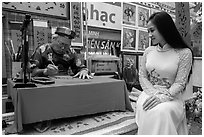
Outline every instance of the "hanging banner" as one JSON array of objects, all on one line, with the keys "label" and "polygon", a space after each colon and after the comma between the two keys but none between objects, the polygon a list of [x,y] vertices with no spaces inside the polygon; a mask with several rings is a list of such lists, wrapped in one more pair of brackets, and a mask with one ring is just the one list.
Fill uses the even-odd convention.
[{"label": "hanging banner", "polygon": [[82,7],[81,2],[71,2],[70,5],[70,20],[71,28],[74,32],[75,30],[76,35],[75,39],[72,40],[72,46],[83,46],[83,22],[82,11]]},{"label": "hanging banner", "polygon": [[48,29],[44,27],[34,27],[34,47],[35,45],[34,50],[38,47],[46,43],[48,43]]}]

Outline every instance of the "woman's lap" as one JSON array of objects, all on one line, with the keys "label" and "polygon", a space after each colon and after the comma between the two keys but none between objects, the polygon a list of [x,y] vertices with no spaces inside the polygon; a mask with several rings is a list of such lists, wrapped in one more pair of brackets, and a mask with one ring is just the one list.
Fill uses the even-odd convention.
[{"label": "woman's lap", "polygon": [[174,130],[169,132],[175,132],[176,134],[176,129],[179,125],[184,117],[184,110],[182,101],[178,100],[171,101],[167,102],[161,103],[150,110],[144,111],[142,107],[142,105],[144,102],[148,97],[148,95],[147,94],[143,92],[139,97],[137,101],[136,117],[136,121],[138,125],[139,129],[144,130],[148,130],[147,128],[154,130],[153,128],[148,126],[151,125],[154,123],[156,130],[158,129],[169,130]]}]

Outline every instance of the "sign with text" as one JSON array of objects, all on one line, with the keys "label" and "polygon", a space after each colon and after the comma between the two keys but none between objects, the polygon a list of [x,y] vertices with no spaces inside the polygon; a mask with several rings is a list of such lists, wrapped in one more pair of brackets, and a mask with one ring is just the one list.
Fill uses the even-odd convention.
[{"label": "sign with text", "polygon": [[72,45],[73,46],[83,46],[83,23],[82,10],[82,6],[81,2],[71,2],[70,5],[70,16],[71,28],[74,32],[75,30],[76,35],[74,40],[73,38]]},{"label": "sign with text", "polygon": [[88,18],[88,26],[94,26],[98,27],[114,29],[121,30],[121,16],[122,14],[121,7],[112,5],[111,4],[95,2],[87,2]]},{"label": "sign with text", "polygon": [[106,55],[110,55],[110,53],[111,49],[117,47],[118,45],[119,47],[121,43],[120,41],[112,40],[102,39],[94,38],[90,38],[88,39],[89,49],[89,54],[95,54]]},{"label": "sign with text", "polygon": [[66,2],[2,2],[2,7],[5,8],[13,10],[23,11],[44,14],[56,16],[63,17],[67,17],[67,6]]},{"label": "sign with text", "polygon": [[93,61],[92,66],[92,71],[95,70],[95,73],[110,72],[117,72],[117,66],[115,61]]}]

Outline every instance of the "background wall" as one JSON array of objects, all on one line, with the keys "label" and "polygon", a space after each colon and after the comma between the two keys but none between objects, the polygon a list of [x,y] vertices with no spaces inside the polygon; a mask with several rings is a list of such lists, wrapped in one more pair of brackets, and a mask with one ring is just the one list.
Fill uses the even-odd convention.
[{"label": "background wall", "polygon": [[193,76],[192,74],[193,78],[192,76],[193,80],[193,86],[202,87],[202,58],[195,58],[194,61],[193,72]]}]

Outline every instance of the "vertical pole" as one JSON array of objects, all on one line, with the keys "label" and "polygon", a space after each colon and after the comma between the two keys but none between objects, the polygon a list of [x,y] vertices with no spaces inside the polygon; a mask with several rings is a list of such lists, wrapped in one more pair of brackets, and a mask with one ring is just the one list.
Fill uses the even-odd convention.
[{"label": "vertical pole", "polygon": [[90,68],[89,65],[90,65],[88,59],[88,51],[89,47],[88,42],[88,26],[87,19],[88,15],[87,6],[87,2],[84,2],[85,6],[85,31],[86,41],[86,45],[85,43],[86,47],[86,58],[85,56],[86,61],[86,65],[88,69]]},{"label": "vertical pole", "polygon": [[28,59],[29,43],[29,36],[28,34],[29,30],[28,28],[31,20],[31,16],[28,14],[25,15],[25,19],[24,21],[21,29],[23,38],[23,44],[22,53],[23,57],[22,55],[23,69],[23,83],[26,84],[28,82],[27,75],[26,76],[27,72],[28,62],[29,60]]},{"label": "vertical pole", "polygon": [[175,2],[176,14],[176,24],[177,28],[179,31],[181,35],[185,41],[189,46],[190,48],[191,44],[190,28],[190,17],[189,2]]},{"label": "vertical pole", "polygon": [[35,51],[34,40],[33,24],[33,19],[31,19],[29,24],[28,27],[28,37],[29,45],[28,43],[29,47],[28,56],[29,58],[33,53]]},{"label": "vertical pole", "polygon": [[[2,34],[2,81],[3,79],[3,78],[7,78],[7,76],[6,69],[7,71],[6,67],[7,65],[5,64],[9,63],[5,60],[7,59],[6,54],[6,50],[4,42],[5,44],[4,40],[5,42],[5,38],[4,35],[5,37],[4,33],[5,31],[3,28],[2,31],[3,29]],[[3,26],[5,26],[5,22],[6,18],[3,14],[2,18]]]},{"label": "vertical pole", "polygon": [[6,76],[7,78],[11,78],[12,76],[12,60],[11,56],[12,57],[7,48],[6,45],[9,47],[10,47],[10,42],[9,42],[11,38],[10,37],[9,22],[7,15],[6,17],[5,15],[3,19],[2,17],[3,24],[2,24],[3,26],[2,27],[4,35],[4,37],[2,41],[3,42],[4,42],[3,44],[5,51],[6,69]]},{"label": "vertical pole", "polygon": [[23,57],[22,55],[23,59],[22,57],[23,63],[23,83],[25,83],[26,85],[27,81],[27,76],[26,78],[27,70],[27,66],[28,56],[27,58],[28,50],[28,41],[27,28],[24,28],[23,32],[22,30],[23,36],[23,42],[24,40],[22,52],[23,52]]}]

